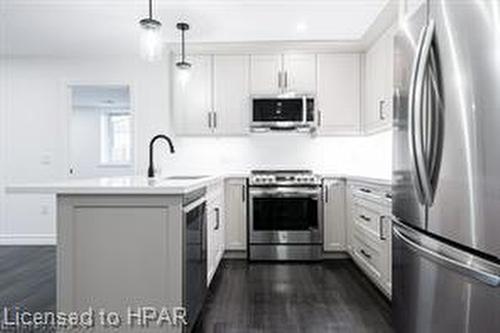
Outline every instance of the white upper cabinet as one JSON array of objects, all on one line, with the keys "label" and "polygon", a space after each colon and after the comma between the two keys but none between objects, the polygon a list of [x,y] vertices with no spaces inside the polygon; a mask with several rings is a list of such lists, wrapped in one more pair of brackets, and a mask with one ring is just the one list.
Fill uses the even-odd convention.
[{"label": "white upper cabinet", "polygon": [[243,55],[196,55],[189,58],[192,63],[191,70],[178,70],[174,65],[173,96],[173,108],[175,129],[178,135],[243,135],[248,133],[250,108],[249,84],[249,56]]},{"label": "white upper cabinet", "polygon": [[363,111],[363,131],[368,134],[390,129],[392,124],[393,64],[393,41],[395,26],[385,32],[371,47],[367,52],[365,56],[365,91]]},{"label": "white upper cabinet", "polygon": [[249,56],[243,55],[216,55],[214,59],[214,126],[216,134],[233,135],[240,135],[248,133],[249,129],[250,110],[249,83],[250,79],[249,70]]},{"label": "white upper cabinet", "polygon": [[360,97],[361,83],[360,70],[361,58],[359,54],[320,54],[317,59],[318,63],[318,79],[317,108],[318,111],[317,120],[318,131],[320,135],[352,135],[360,133]]},{"label": "white upper cabinet", "polygon": [[174,64],[173,71],[174,76],[173,85],[173,91],[174,95],[173,102],[174,113],[173,115],[176,133],[179,135],[207,135],[212,133],[213,129],[211,125],[212,99],[212,56],[206,55],[191,56],[192,67],[188,70],[178,70]]},{"label": "white upper cabinet", "polygon": [[288,54],[284,55],[274,54],[268,54],[264,55],[251,55],[251,94],[275,94],[287,92],[309,93],[313,94],[316,90],[316,56],[313,54]]},{"label": "white upper cabinet", "polygon": [[271,55],[251,55],[251,61],[250,65],[251,69],[251,94],[276,94],[281,92],[282,80],[282,55],[269,54]]},{"label": "white upper cabinet", "polygon": [[285,90],[288,91],[304,93],[310,93],[312,94],[316,92],[316,55],[312,54],[285,54],[283,57],[283,85]]}]

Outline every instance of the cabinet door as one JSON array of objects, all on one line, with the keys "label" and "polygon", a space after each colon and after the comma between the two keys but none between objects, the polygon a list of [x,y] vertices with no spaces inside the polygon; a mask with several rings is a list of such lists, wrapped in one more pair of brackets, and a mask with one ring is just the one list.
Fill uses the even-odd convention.
[{"label": "cabinet door", "polygon": [[324,203],[324,251],[344,251],[346,247],[345,211],[345,189],[344,182],[340,180],[330,179],[324,180],[324,197],[323,195]]},{"label": "cabinet door", "polygon": [[282,59],[281,55],[273,54],[268,55],[252,55],[250,59],[251,91],[252,94],[275,94],[280,93],[280,74],[282,70]]},{"label": "cabinet door", "polygon": [[392,220],[387,215],[383,217],[383,223],[384,243],[383,247],[384,265],[384,286],[388,293],[391,294],[392,288]]},{"label": "cabinet door", "polygon": [[379,38],[367,52],[365,58],[365,93],[363,117],[363,125],[365,133],[372,133],[390,128],[392,123],[392,116],[393,56],[393,39],[395,28],[391,27],[386,33]]},{"label": "cabinet door", "polygon": [[225,195],[225,210],[226,214],[225,218],[226,250],[246,250],[247,246],[247,204],[246,179],[240,178],[242,179],[230,179],[226,182]]},{"label": "cabinet door", "polygon": [[318,56],[318,92],[317,96],[318,122],[318,130],[320,135],[334,135],[357,134],[360,132],[360,54],[322,54]]},{"label": "cabinet door", "polygon": [[179,135],[206,135],[212,133],[212,128],[210,125],[209,116],[212,109],[212,56],[201,55],[189,57],[192,61],[192,67],[188,70],[178,70],[174,64],[173,71],[174,75],[173,86],[173,113],[176,132]]},{"label": "cabinet door", "polygon": [[216,115],[214,123],[216,133],[228,135],[240,135],[247,134],[249,130],[250,108],[249,83],[249,56],[231,55],[216,55],[214,58],[214,111]]},{"label": "cabinet door", "polygon": [[304,93],[310,93],[314,94],[316,91],[316,54],[287,54],[283,56],[284,62],[284,69],[285,75],[283,84],[286,91],[290,91]]},{"label": "cabinet door", "polygon": [[354,235],[354,205],[353,186],[349,184],[350,185],[346,185],[345,191],[346,191],[345,201],[346,201],[345,209],[346,219],[345,217],[346,225],[346,244],[347,250],[353,257],[354,251],[353,239]]},{"label": "cabinet door", "polygon": [[209,204],[207,207],[207,260],[207,285],[209,285],[214,274],[215,274],[216,266],[217,244],[215,226],[216,228],[216,218],[214,212],[214,205]]}]

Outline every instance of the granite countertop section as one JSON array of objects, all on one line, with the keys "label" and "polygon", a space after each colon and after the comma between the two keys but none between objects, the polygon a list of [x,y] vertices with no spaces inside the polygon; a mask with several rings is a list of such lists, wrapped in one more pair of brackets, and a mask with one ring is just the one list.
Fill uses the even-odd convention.
[{"label": "granite countertop section", "polygon": [[7,186],[7,193],[27,193],[50,194],[131,194],[182,195],[223,180],[225,178],[220,175],[211,175],[193,179],[169,179],[169,177],[165,177],[149,179],[144,176],[136,176],[116,177],[85,179],[77,179],[58,182],[36,183],[32,183],[13,185]]}]

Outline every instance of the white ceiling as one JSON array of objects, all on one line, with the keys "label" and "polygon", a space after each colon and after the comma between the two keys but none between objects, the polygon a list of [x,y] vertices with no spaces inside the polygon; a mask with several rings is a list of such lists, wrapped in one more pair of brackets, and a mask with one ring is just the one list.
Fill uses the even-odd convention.
[{"label": "white ceiling", "polygon": [[[311,41],[354,40],[361,38],[388,0],[197,0],[154,0],[155,8],[155,17],[161,21],[164,27],[163,34],[166,42],[178,41],[178,34],[175,28],[176,21],[186,20],[192,27],[187,36],[188,42],[297,41],[306,40]],[[0,0],[2,39],[0,43],[0,53],[14,55],[58,55],[119,54],[137,52],[139,35],[138,21],[147,15],[147,0]]]}]

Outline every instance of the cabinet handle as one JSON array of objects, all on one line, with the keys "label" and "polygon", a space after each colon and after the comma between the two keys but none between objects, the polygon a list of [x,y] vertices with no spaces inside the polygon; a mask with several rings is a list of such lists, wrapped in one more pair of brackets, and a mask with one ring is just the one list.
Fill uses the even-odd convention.
[{"label": "cabinet handle", "polygon": [[282,86],[282,73],[280,70],[278,73],[278,86],[281,90]]},{"label": "cabinet handle", "polygon": [[364,188],[360,188],[359,191],[366,193],[370,193],[373,192],[369,189]]},{"label": "cabinet handle", "polygon": [[365,215],[362,214],[358,216],[363,220],[367,222],[370,222],[371,220],[371,218],[370,218]]},{"label": "cabinet handle", "polygon": [[284,73],[284,84],[285,88],[288,88],[288,73],[286,70]]},{"label": "cabinet handle", "polygon": [[363,249],[361,249],[360,252],[364,256],[369,259],[371,259],[372,256]]},{"label": "cabinet handle", "polygon": [[246,200],[246,186],[244,185],[242,185],[242,202],[245,202]]},{"label": "cabinet handle", "polygon": [[216,215],[216,224],[214,228],[214,230],[218,230],[220,226],[220,210],[217,206],[216,208],[214,208]]},{"label": "cabinet handle", "polygon": [[217,128],[217,114],[214,110],[212,113],[213,113],[213,127],[216,128]]},{"label": "cabinet handle", "polygon": [[381,120],[385,120],[386,118],[385,114],[384,113],[384,106],[385,102],[384,100],[380,100],[379,103],[379,119]]},{"label": "cabinet handle", "polygon": [[212,112],[208,112],[208,127],[211,128],[212,128]]},{"label": "cabinet handle", "polygon": [[328,203],[329,199],[329,186],[327,185],[324,186],[325,196],[325,203]]},{"label": "cabinet handle", "polygon": [[317,123],[318,123],[318,127],[321,127],[322,120],[321,115],[321,110],[318,110],[317,113],[318,120]]},{"label": "cabinet handle", "polygon": [[387,239],[385,235],[384,226],[384,222],[385,216],[380,216],[379,219],[379,236],[380,240],[384,240],[383,241]]}]

